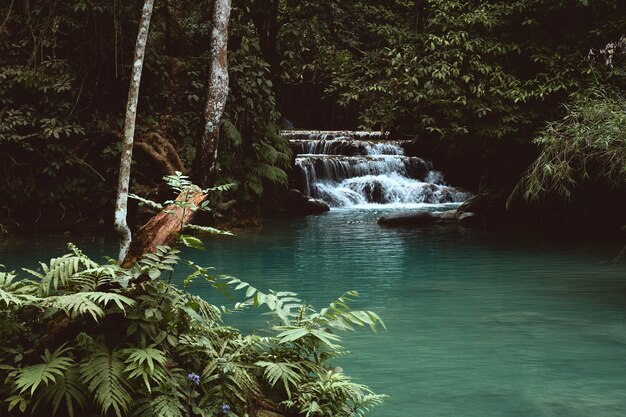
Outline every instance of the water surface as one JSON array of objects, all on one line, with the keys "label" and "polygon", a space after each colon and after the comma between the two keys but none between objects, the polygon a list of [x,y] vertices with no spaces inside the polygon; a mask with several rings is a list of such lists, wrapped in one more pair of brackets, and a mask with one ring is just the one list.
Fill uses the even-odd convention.
[{"label": "water surface", "polygon": [[[209,238],[207,251],[189,253],[196,262],[214,266],[219,273],[234,275],[261,289],[292,290],[319,308],[348,290],[357,289],[361,295],[356,307],[374,310],[385,320],[389,331],[373,334],[368,331],[347,335],[346,344],[353,353],[338,361],[348,374],[391,398],[371,415],[390,417],[412,416],[425,417],[622,417],[626,406],[626,265],[610,263],[617,247],[527,239],[507,233],[493,233],[453,227],[434,227],[422,229],[384,229],[375,224],[383,210],[334,210],[326,214],[299,219],[267,221],[262,230],[242,232],[235,237]],[[39,242],[0,246],[0,262],[12,267],[62,253],[61,239],[43,239]],[[91,255],[115,254],[110,242],[98,239],[83,243]],[[193,290],[218,303],[229,303],[198,283]],[[229,319],[250,329],[264,325],[243,315]]]}]

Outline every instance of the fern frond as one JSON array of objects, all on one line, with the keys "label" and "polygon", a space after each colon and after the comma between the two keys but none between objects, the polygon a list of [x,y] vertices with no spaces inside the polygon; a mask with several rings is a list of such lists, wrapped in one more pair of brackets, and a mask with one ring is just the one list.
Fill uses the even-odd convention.
[{"label": "fern frond", "polygon": [[235,146],[240,146],[243,141],[242,135],[237,128],[232,122],[225,118],[223,118],[221,122],[221,127],[220,132],[225,134],[226,139]]},{"label": "fern frond", "polygon": [[364,415],[364,411],[367,411],[376,406],[382,405],[387,397],[389,396],[380,394],[369,393],[364,395],[353,398],[353,407],[356,411],[357,415],[363,417]]},{"label": "fern frond", "polygon": [[272,165],[265,163],[259,163],[252,168],[252,172],[257,176],[262,179],[264,179],[274,183],[282,184],[286,184],[288,180],[288,177],[284,170]]},{"label": "fern frond", "polygon": [[179,250],[166,245],[157,247],[155,253],[145,253],[136,265],[140,271],[148,271],[152,270],[156,271],[169,270],[173,270],[173,267],[180,262],[180,257],[177,255],[181,252]]},{"label": "fern frond", "polygon": [[135,301],[132,299],[127,297],[120,294],[109,292],[97,292],[90,292],[78,293],[79,294],[84,294],[86,298],[94,302],[99,304],[103,307],[107,307],[109,304],[114,303],[122,312],[126,313],[125,306],[131,306],[135,305]]},{"label": "fern frond", "polygon": [[180,292],[181,298],[180,297],[181,303],[184,303],[183,310],[194,320],[200,321],[207,325],[209,325],[221,322],[221,314],[219,308],[209,303],[200,297],[188,293]]},{"label": "fern frond", "polygon": [[37,388],[42,384],[47,385],[50,383],[55,383],[57,379],[62,378],[65,372],[72,366],[74,362],[72,358],[68,356],[63,356],[72,349],[63,345],[51,353],[46,349],[42,357],[43,363],[28,366],[17,370],[16,373],[15,385],[21,394],[29,390],[31,397]]},{"label": "fern frond", "polygon": [[43,403],[44,405],[51,404],[53,410],[51,415],[56,415],[60,405],[63,403],[62,409],[66,410],[70,417],[74,417],[76,405],[81,410],[86,408],[87,400],[84,391],[84,387],[80,380],[78,371],[75,367],[71,367],[66,370],[62,376],[57,377],[54,384],[48,384],[37,397],[33,407],[33,412]]},{"label": "fern frond", "polygon": [[0,302],[3,302],[7,308],[14,307],[20,307],[26,301],[34,302],[38,299],[33,295],[36,291],[36,286],[32,285],[32,281],[14,281],[16,275],[12,272],[0,272]]},{"label": "fern frond", "polygon": [[290,385],[295,386],[301,381],[301,377],[295,370],[300,371],[301,374],[307,372],[296,364],[285,362],[275,362],[259,361],[254,364],[265,368],[264,375],[265,378],[273,388],[278,381],[282,381],[283,384],[289,398],[291,398],[291,392],[289,387]]},{"label": "fern frond", "polygon": [[84,270],[78,273],[73,276],[73,282],[76,283],[77,288],[81,291],[95,291],[102,286],[109,286],[115,283],[119,283],[120,279],[117,277],[128,273],[126,270],[121,271],[118,265],[103,265],[97,267]]},{"label": "fern frond", "polygon": [[184,412],[186,411],[184,403],[181,399],[171,395],[162,394],[151,398],[146,398],[139,401],[133,415],[136,417],[182,417]]},{"label": "fern frond", "polygon": [[128,193],[128,197],[136,200],[139,201],[140,205],[144,205],[151,208],[152,209],[158,211],[163,210],[163,205],[154,201],[147,199],[132,193]]},{"label": "fern frond", "polygon": [[61,310],[71,317],[77,317],[89,314],[95,321],[104,316],[104,310],[91,299],[91,293],[83,292],[85,293],[76,293],[58,296],[53,296],[42,299],[42,305],[52,308]]},{"label": "fern frond", "polygon": [[93,268],[97,268],[99,265],[81,252],[76,246],[70,243],[67,248],[73,252],[57,258],[52,258],[48,264],[40,263],[41,267],[43,273],[24,268],[22,269],[40,280],[40,286],[39,295],[46,296],[49,294],[51,288],[55,289],[59,289],[63,287],[71,287],[71,281],[73,276],[80,271]]},{"label": "fern frond", "polygon": [[252,191],[257,195],[261,195],[263,191],[263,187],[261,182],[261,178],[257,175],[252,175],[250,174],[246,176],[246,178],[245,185]]},{"label": "fern frond", "polygon": [[229,191],[237,187],[237,184],[234,182],[227,182],[227,183],[208,188],[201,190],[206,193],[218,191],[221,192]]},{"label": "fern frond", "polygon": [[170,175],[163,177],[164,180],[169,187],[174,190],[180,193],[184,190],[194,186],[194,184],[189,180],[189,176],[183,175],[181,171],[176,171],[174,175]]},{"label": "fern frond", "polygon": [[82,378],[88,386],[88,390],[92,393],[103,414],[105,414],[112,408],[117,417],[121,417],[126,415],[132,402],[132,398],[129,392],[130,388],[126,375],[124,373],[125,366],[120,351],[110,351],[106,346],[98,345],[89,357],[79,365]]},{"label": "fern frond", "polygon": [[125,361],[126,365],[125,371],[130,379],[141,378],[150,394],[152,391],[152,383],[159,385],[165,381],[167,377],[165,366],[167,358],[164,352],[156,348],[154,344],[144,348],[128,348],[121,351],[124,355],[128,355]]}]

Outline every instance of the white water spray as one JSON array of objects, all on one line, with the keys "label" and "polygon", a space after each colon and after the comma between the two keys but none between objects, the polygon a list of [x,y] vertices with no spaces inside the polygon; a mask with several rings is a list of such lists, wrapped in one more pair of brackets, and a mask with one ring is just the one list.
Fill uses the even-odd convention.
[{"label": "white water spray", "polygon": [[332,207],[401,207],[460,203],[469,197],[469,193],[458,190],[445,184],[442,173],[433,170],[431,163],[420,158],[407,156],[399,141],[361,139],[357,136],[350,136],[348,131],[335,135],[326,132],[322,134],[311,134],[304,138],[300,137],[289,140],[298,152],[296,164],[302,175],[304,193],[314,198],[322,199]]}]

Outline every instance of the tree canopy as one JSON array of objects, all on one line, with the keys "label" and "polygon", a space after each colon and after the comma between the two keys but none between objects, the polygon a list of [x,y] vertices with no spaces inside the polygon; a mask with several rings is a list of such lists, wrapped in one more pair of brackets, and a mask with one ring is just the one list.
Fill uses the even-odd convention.
[{"label": "tree canopy", "polygon": [[[626,4],[619,0],[518,0],[514,1],[456,0],[295,1],[289,0],[233,0],[228,47],[230,90],[221,127],[220,150],[216,170],[219,181],[237,183],[237,199],[254,202],[271,183],[286,184],[291,155],[286,142],[277,134],[281,122],[303,128],[358,128],[389,131],[400,137],[439,140],[449,149],[463,149],[467,162],[451,159],[442,167],[463,169],[465,174],[455,176],[468,188],[478,190],[489,169],[485,155],[503,143],[531,145],[541,128],[565,115],[563,104],[580,97],[595,87],[622,90],[626,86],[623,59],[616,54],[610,65],[586,59],[591,47],[598,53],[609,40],[619,40],[626,25]],[[0,165],[4,173],[1,190],[5,215],[22,222],[69,217],[109,221],[116,169],[134,42],[141,9],[141,1],[70,0],[51,4],[42,0],[12,2],[0,12]],[[131,188],[150,193],[160,178],[191,167],[204,126],[203,109],[207,88],[205,75],[210,58],[212,1],[167,0],[156,3],[148,42],[137,117],[136,166]],[[528,166],[533,158],[526,157],[515,166]]]}]

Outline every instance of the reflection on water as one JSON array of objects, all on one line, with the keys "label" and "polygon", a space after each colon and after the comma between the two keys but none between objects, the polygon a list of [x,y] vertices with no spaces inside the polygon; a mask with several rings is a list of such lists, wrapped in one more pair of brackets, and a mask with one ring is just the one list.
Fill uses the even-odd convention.
[{"label": "reflection on water", "polygon": [[[353,353],[339,360],[346,372],[379,392],[388,394],[391,398],[371,415],[390,417],[410,416],[533,417],[622,417],[626,404],[626,267],[610,263],[616,248],[524,240],[514,236],[449,227],[404,230],[380,228],[375,223],[382,212],[375,210],[340,210],[296,220],[267,222],[261,232],[242,232],[236,237],[217,237],[209,239],[207,252],[190,252],[195,261],[214,266],[217,272],[234,275],[261,289],[292,290],[319,307],[352,288],[362,293],[356,307],[374,310],[385,320],[389,330],[376,335],[365,332],[347,335],[346,344]],[[14,267],[34,259],[63,253],[58,240],[33,246],[0,246],[0,262]],[[115,253],[109,243],[99,241],[87,242],[89,254]],[[251,329],[264,323],[242,315],[227,319]],[[198,283],[193,290],[217,303],[229,303]]]}]

